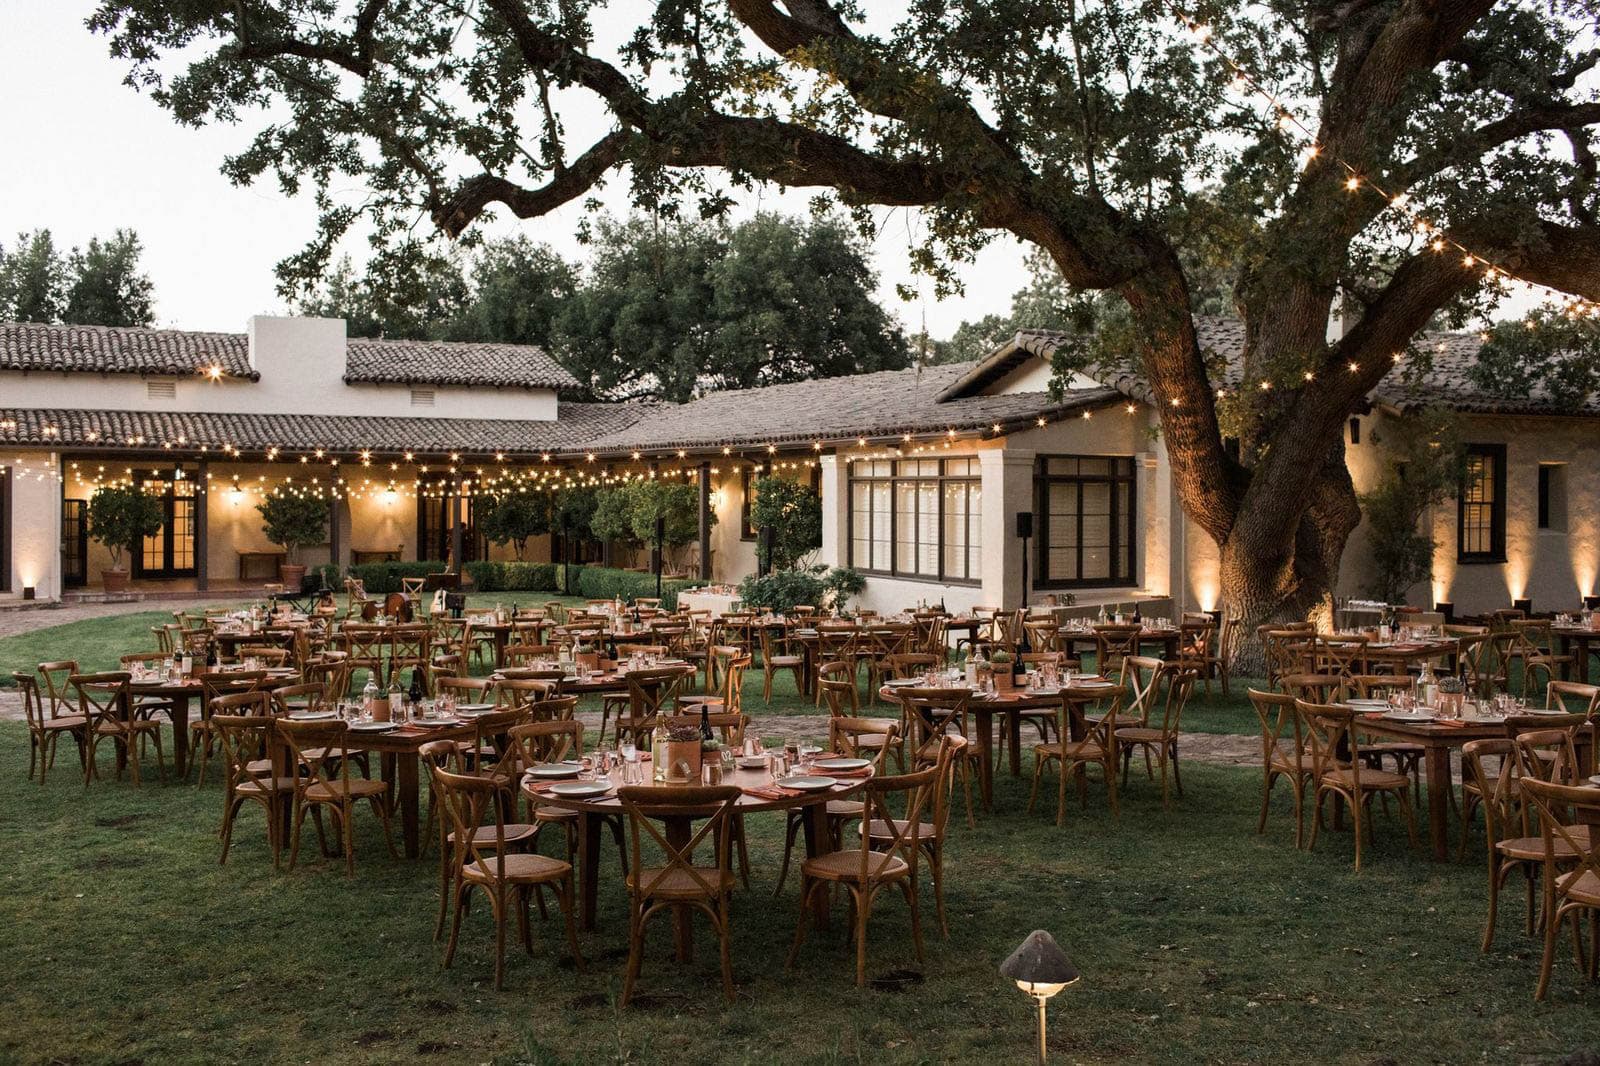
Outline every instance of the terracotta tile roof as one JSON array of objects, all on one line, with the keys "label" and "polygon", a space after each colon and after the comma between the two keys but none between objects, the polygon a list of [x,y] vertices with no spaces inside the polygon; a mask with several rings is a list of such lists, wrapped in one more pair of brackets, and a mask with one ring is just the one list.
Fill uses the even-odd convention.
[{"label": "terracotta tile roof", "polygon": [[582,450],[589,439],[624,428],[645,412],[643,407],[563,402],[557,421],[422,418],[186,412],[108,411],[72,409],[0,409],[0,444],[156,448],[167,444],[192,449],[204,444],[217,449],[229,446],[256,453],[273,447],[298,451],[319,449],[350,454],[366,448],[387,453],[409,450],[420,453],[469,452],[479,454],[501,451],[517,454]]},{"label": "terracotta tile roof", "polygon": [[[0,370],[181,375],[199,373],[216,364],[230,377],[260,380],[250,363],[248,334],[0,322]],[[575,389],[581,384],[541,348],[526,345],[411,341],[353,338],[346,341],[346,382]]]},{"label": "terracotta tile roof", "polygon": [[964,363],[827,378],[745,390],[718,392],[683,404],[658,407],[626,429],[590,441],[588,447],[598,451],[777,443],[988,428],[996,424],[1013,431],[1039,418],[1106,404],[1121,398],[1113,388],[1069,391],[1059,403],[1043,392],[974,397],[940,403],[939,393],[976,364]]},{"label": "terracotta tile roof", "polygon": [[[1431,363],[1417,380],[1410,380],[1403,364],[1388,373],[1371,395],[1372,401],[1404,409],[1440,405],[1465,413],[1588,416],[1600,415],[1600,395],[1591,395],[1577,410],[1557,404],[1543,387],[1521,395],[1506,395],[1484,388],[1474,377],[1481,340],[1474,334],[1436,332],[1419,335],[1413,347],[1426,350]],[[962,389],[974,389],[1009,372],[1018,351],[1049,359],[1066,334],[1045,330],[1024,330],[991,356],[974,365],[960,384]],[[1197,317],[1196,324],[1201,346],[1224,358],[1231,368],[1236,366],[1244,348],[1244,325],[1237,318]],[[1131,398],[1148,403],[1153,398],[1147,380],[1125,367],[1091,366],[1084,374]],[[1222,385],[1237,387],[1237,375],[1231,372]]]},{"label": "terracotta tile roof", "polygon": [[345,381],[352,383],[392,383],[497,387],[527,387],[563,390],[579,388],[580,383],[541,348],[525,345],[461,342],[418,342],[394,340],[350,339],[347,344]]},{"label": "terracotta tile roof", "polygon": [[199,373],[216,364],[230,377],[258,379],[249,362],[248,342],[245,334],[5,322],[0,324],[0,370],[179,375]]}]

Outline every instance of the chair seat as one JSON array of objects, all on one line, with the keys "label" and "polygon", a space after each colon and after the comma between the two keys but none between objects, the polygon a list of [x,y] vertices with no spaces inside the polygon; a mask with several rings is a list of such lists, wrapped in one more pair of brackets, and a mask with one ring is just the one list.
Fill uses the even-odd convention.
[{"label": "chair seat", "polygon": [[1050,743],[1036,745],[1034,749],[1036,758],[1061,758],[1065,757],[1080,761],[1089,761],[1100,760],[1106,758],[1103,746],[1095,741],[1066,742],[1066,744]]},{"label": "chair seat", "polygon": [[627,874],[629,892],[638,892],[642,886],[648,886],[650,898],[672,900],[701,900],[713,898],[720,891],[731,891],[734,885],[735,877],[732,871],[722,871],[714,867],[695,867],[704,883],[682,868],[668,871],[661,867],[648,867]]},{"label": "chair seat", "polygon": [[1270,767],[1274,772],[1293,775],[1308,774],[1312,771],[1308,760],[1303,764],[1298,763],[1292,755],[1280,754],[1274,754],[1270,760]]},{"label": "chair seat", "polygon": [[[862,864],[862,852],[857,849],[832,852],[805,860],[802,866],[802,872],[805,876],[823,880],[844,882],[861,880]],[[910,867],[903,859],[891,853],[881,852],[870,852],[866,858],[867,879],[879,881],[898,879],[908,875]]]},{"label": "chair seat", "polygon": [[[1541,861],[1545,854],[1543,838],[1538,836],[1504,839],[1495,843],[1496,850],[1503,858],[1527,861]],[[1571,859],[1576,857],[1577,853],[1567,841],[1558,836],[1553,841],[1553,849],[1557,859]],[[1587,842],[1589,838],[1589,827],[1571,827],[1570,831],[1581,840]]]},{"label": "chair seat", "polygon": [[767,665],[776,668],[801,666],[804,662],[804,657],[797,655],[775,655],[764,660]]},{"label": "chair seat", "polygon": [[80,715],[69,715],[43,721],[41,728],[46,731],[69,731],[82,729],[87,724],[87,719]]},{"label": "chair seat", "polygon": [[243,781],[234,786],[235,794],[256,795],[266,795],[274,791],[286,793],[292,792],[297,781],[291,777],[264,778],[259,777]]},{"label": "chair seat", "polygon": [[863,802],[850,800],[831,800],[826,803],[826,815],[831,818],[857,818],[861,816],[864,806]]},{"label": "chair seat", "polygon": [[347,782],[342,779],[317,783],[307,788],[305,795],[309,801],[335,801],[345,796],[354,799],[365,798],[386,793],[389,787],[384,781],[362,778],[353,778]]},{"label": "chair seat", "polygon": [[517,853],[507,853],[493,858],[488,858],[483,863],[469,862],[462,867],[463,880],[471,883],[486,884],[494,882],[502,870],[504,883],[537,884],[558,881],[570,875],[572,867],[568,862],[537,854]]},{"label": "chair seat", "polygon": [[136,719],[125,721],[99,721],[94,728],[96,733],[103,736],[110,736],[123,735],[129,732],[160,732],[160,722],[153,720],[143,720]]},{"label": "chair seat", "polygon": [[[503,826],[505,843],[510,844],[519,843],[533,836],[538,828],[531,824],[508,823]],[[479,846],[494,845],[496,838],[496,831],[493,825],[479,827],[474,831],[473,842]],[[447,835],[447,843],[455,844],[456,834],[452,832]]]},{"label": "chair seat", "polygon": [[[1359,775],[1360,788],[1363,792],[1374,791],[1409,790],[1412,781],[1406,775],[1380,770],[1365,769]],[[1325,773],[1322,780],[1326,783],[1335,784],[1348,790],[1356,787],[1356,775],[1354,770],[1342,769]]]},{"label": "chair seat", "polygon": [[702,705],[721,706],[724,702],[724,697],[717,695],[681,695],[677,697],[677,702],[680,706],[695,707]]},{"label": "chair seat", "polygon": [[1600,906],[1600,876],[1591,870],[1574,870],[1557,878],[1557,887],[1568,899],[1592,907]]},{"label": "chair seat", "polygon": [[537,808],[534,812],[536,822],[574,822],[581,816],[579,811],[546,806]]},{"label": "chair seat", "polygon": [[1116,739],[1137,743],[1159,743],[1168,737],[1162,730],[1144,727],[1122,727],[1115,730]]}]

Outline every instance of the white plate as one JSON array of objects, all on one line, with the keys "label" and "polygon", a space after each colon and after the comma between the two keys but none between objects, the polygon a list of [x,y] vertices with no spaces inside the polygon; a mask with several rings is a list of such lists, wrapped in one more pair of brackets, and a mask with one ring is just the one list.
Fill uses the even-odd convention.
[{"label": "white plate", "polygon": [[1069,687],[1085,689],[1108,689],[1117,687],[1116,683],[1108,681],[1087,681],[1083,682],[1073,681]]},{"label": "white plate", "polygon": [[337,711],[321,711],[317,712],[297,711],[289,714],[288,718],[292,721],[320,721],[333,719],[337,717]]},{"label": "white plate", "polygon": [[863,758],[845,757],[816,760],[812,765],[821,770],[846,772],[859,770],[871,765],[871,760]]},{"label": "white plate", "polygon": [[1588,782],[1592,785],[1600,786],[1600,775],[1593,775],[1588,778]]},{"label": "white plate", "polygon": [[554,785],[548,791],[552,794],[572,798],[595,797],[607,794],[610,790],[611,785],[592,782],[565,781]]},{"label": "white plate", "polygon": [[900,678],[898,679],[889,679],[884,682],[886,687],[904,687],[917,686],[922,684],[922,680],[918,678]]},{"label": "white plate", "polygon": [[1387,710],[1389,706],[1388,702],[1384,700],[1374,699],[1349,699],[1344,702],[1349,706],[1355,708],[1365,708],[1383,710]]},{"label": "white plate", "polygon": [[426,718],[417,720],[417,724],[428,727],[445,727],[456,726],[464,724],[463,720],[459,718],[447,717],[441,717],[439,718]]},{"label": "white plate", "polygon": [[476,716],[491,713],[495,710],[495,703],[471,703],[469,704],[458,704],[456,708],[457,713],[464,716]]},{"label": "white plate", "polygon": [[581,769],[581,764],[575,763],[559,763],[533,766],[528,770],[529,776],[544,780],[566,780],[576,778]]},{"label": "white plate", "polygon": [[835,778],[826,776],[791,776],[775,781],[779,787],[798,790],[805,792],[814,792],[823,791],[833,787],[838,783]]},{"label": "white plate", "polygon": [[1386,713],[1383,718],[1395,721],[1416,723],[1421,722],[1431,722],[1436,720],[1436,716],[1430,713],[1414,711],[1410,712],[1398,711]]},{"label": "white plate", "polygon": [[767,765],[767,756],[762,755],[760,756],[742,756],[738,757],[737,762],[740,768],[747,769],[764,769]]},{"label": "white plate", "polygon": [[382,733],[398,728],[397,724],[392,722],[357,722],[349,725],[349,731],[355,733]]},{"label": "white plate", "polygon": [[668,666],[685,665],[687,661],[680,658],[666,658],[656,660],[656,666]]}]

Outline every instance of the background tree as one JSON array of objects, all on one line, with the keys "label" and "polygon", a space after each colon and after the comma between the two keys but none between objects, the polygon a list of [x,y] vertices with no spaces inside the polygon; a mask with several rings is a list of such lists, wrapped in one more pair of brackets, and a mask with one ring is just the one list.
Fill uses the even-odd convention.
[{"label": "background tree", "polygon": [[593,538],[603,543],[619,542],[629,546],[637,544],[640,540],[634,533],[632,520],[636,482],[630,482],[596,490],[596,499],[589,526]]},{"label": "background tree", "polygon": [[295,565],[299,564],[299,550],[303,546],[320,542],[326,538],[329,515],[328,501],[320,498],[295,492],[277,491],[265,497],[256,507],[262,519],[264,534],[270,542],[285,548],[287,564]]},{"label": "background tree", "polygon": [[[991,0],[909,5],[895,16],[832,0],[729,0],[726,6],[657,2],[630,26],[592,0],[549,5],[487,0],[463,17],[458,4],[368,0],[341,18],[319,0],[198,5],[159,0],[103,0],[89,22],[180,121],[231,120],[266,103],[271,125],[225,167],[234,179],[313,183],[325,210],[309,251],[283,265],[286,279],[315,277],[338,238],[362,220],[379,243],[403,246],[424,214],[445,237],[461,237],[490,210],[532,219],[585,196],[612,172],[627,169],[636,201],[658,214],[727,212],[727,187],[766,182],[833,192],[868,230],[877,224],[868,204],[921,209],[928,224],[912,259],[941,296],[959,287],[958,265],[1002,232],[1043,248],[1070,286],[1112,296],[1092,338],[1064,346],[1057,360],[1062,375],[1092,360],[1131,362],[1150,383],[1184,512],[1219,544],[1224,609],[1247,625],[1325,610],[1347,538],[1361,515],[1343,455],[1343,422],[1401,357],[1414,368],[1427,357],[1412,341],[1437,314],[1460,315],[1491,296],[1501,269],[1589,300],[1600,299],[1600,229],[1591,140],[1600,109],[1593,83],[1600,10],[1582,0],[1402,0],[1235,5],[1198,0],[1186,11],[1145,0],[1110,0],[1095,6]],[[1246,323],[1244,354],[1221,383],[1197,341],[1186,254],[1226,245],[1242,220],[1264,220],[1230,254],[1233,305]],[[610,128],[574,148],[568,136],[579,95],[609,112]],[[1326,328],[1340,292],[1348,295],[1345,330],[1331,342]],[[596,24],[622,47],[597,44]],[[167,56],[187,66],[168,78]]]},{"label": "background tree", "polygon": [[502,495],[478,497],[474,512],[478,529],[490,542],[501,545],[512,544],[516,560],[523,561],[527,539],[550,532],[550,497],[544,493],[508,492]]},{"label": "background tree", "polygon": [[132,229],[119,229],[105,242],[93,236],[83,250],[74,249],[69,257],[67,271],[68,277],[62,318],[66,323],[129,327],[150,327],[154,322],[152,280],[138,268],[143,247],[138,236]]},{"label": "background tree", "polygon": [[796,568],[810,555],[822,546],[822,515],[820,495],[807,484],[791,479],[772,476],[758,479],[754,484],[754,501],[751,506],[751,524],[756,528],[771,527],[771,568],[781,570]]},{"label": "background tree", "polygon": [[50,230],[44,229],[20,235],[9,252],[0,247],[0,320],[114,326],[151,326],[154,321],[152,280],[140,269],[141,243],[135,231],[119,229],[106,241],[92,236],[85,249],[72,248],[65,256],[57,251]]},{"label": "background tree", "polygon": [[158,532],[164,521],[161,505],[155,498],[133,487],[112,485],[101,488],[91,496],[88,509],[88,532],[90,537],[107,548],[111,558],[111,570],[123,571],[123,552]]},{"label": "background tree", "polygon": [[1432,530],[1421,525],[1429,509],[1453,498],[1459,490],[1463,469],[1463,451],[1454,414],[1438,410],[1403,419],[1385,421],[1381,439],[1386,465],[1373,488],[1359,498],[1366,522],[1371,571],[1368,593],[1386,604],[1403,604],[1413,586],[1430,578],[1436,544]]}]

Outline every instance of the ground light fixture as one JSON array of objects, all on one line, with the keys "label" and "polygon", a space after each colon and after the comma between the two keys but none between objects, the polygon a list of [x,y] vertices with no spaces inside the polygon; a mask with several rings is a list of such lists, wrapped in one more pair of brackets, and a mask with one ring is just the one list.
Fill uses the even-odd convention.
[{"label": "ground light fixture", "polygon": [[1046,1002],[1066,987],[1077,982],[1081,975],[1061,950],[1049,932],[1035,929],[999,967],[1000,974],[1014,981],[1023,992],[1034,998],[1037,1005],[1038,1023],[1038,1061],[1042,1066],[1046,1061]]}]

